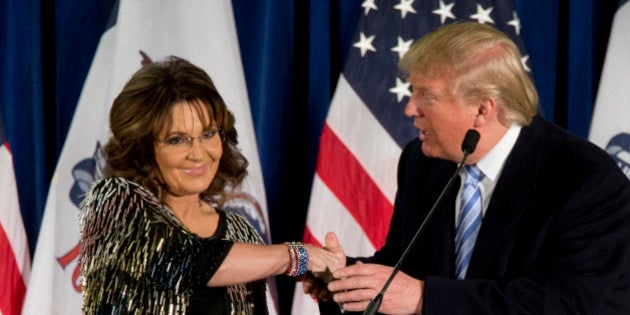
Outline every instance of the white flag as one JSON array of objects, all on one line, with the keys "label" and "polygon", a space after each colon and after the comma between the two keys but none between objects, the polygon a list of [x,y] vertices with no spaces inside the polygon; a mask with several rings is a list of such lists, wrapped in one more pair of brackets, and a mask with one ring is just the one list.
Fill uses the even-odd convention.
[{"label": "white flag", "polygon": [[30,254],[27,239],[19,206],[17,189],[13,166],[13,160],[5,134],[1,114],[0,117],[0,315],[18,315],[21,311],[30,272]]},{"label": "white flag", "polygon": [[[101,148],[109,137],[108,117],[111,104],[131,75],[140,68],[144,57],[156,61],[171,55],[179,56],[204,69],[211,77],[230,110],[235,114],[241,151],[249,161],[248,176],[243,185],[243,193],[231,204],[231,208],[247,216],[265,239],[270,240],[265,193],[239,48],[231,1],[227,0],[214,1],[121,0],[116,8],[114,23],[102,36],[77,106],[70,129],[50,186],[47,203],[33,262],[33,268],[24,308],[24,314],[80,314],[82,305],[80,272],[77,263],[80,230],[78,219],[78,206],[83,196],[93,181],[101,177],[101,170],[104,164]],[[276,312],[275,298],[268,296],[269,311],[272,315]]]},{"label": "white flag", "polygon": [[598,92],[589,136],[589,140],[603,148],[612,156],[624,173],[630,180],[630,1],[625,1],[616,12],[612,27]]}]

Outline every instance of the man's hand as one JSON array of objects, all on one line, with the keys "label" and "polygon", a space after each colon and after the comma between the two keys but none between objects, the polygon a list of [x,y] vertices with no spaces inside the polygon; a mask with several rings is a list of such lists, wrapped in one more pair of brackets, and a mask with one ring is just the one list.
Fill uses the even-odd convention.
[{"label": "man's hand", "polygon": [[[333,277],[340,280],[331,281],[328,285],[328,289],[334,293],[334,299],[337,303],[341,304],[344,310],[351,311],[364,311],[371,299],[375,297],[382,289],[393,270],[392,267],[374,264],[362,264],[360,262],[354,265],[339,269],[333,272]],[[424,283],[405,274],[399,271],[384,294],[382,303],[379,312],[386,314],[421,314]]]}]

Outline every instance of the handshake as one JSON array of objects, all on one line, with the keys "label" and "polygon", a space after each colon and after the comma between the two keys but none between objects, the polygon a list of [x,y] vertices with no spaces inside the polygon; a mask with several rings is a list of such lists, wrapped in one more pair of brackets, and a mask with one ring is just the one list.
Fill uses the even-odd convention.
[{"label": "handshake", "polygon": [[[309,253],[309,272],[299,279],[303,284],[303,292],[315,299],[326,301],[332,299],[345,311],[363,311],[374,297],[381,291],[393,271],[393,267],[375,264],[365,264],[359,261],[355,265],[346,266],[346,255],[335,233],[330,232],[325,235],[325,244],[323,249],[308,245]],[[398,272],[385,292],[379,312],[386,314],[419,314],[422,307],[422,294],[424,283],[402,272]]]}]

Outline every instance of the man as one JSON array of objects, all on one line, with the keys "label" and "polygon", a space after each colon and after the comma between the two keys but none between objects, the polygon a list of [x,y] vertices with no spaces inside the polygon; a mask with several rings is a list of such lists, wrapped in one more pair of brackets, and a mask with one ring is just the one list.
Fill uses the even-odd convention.
[{"label": "man", "polygon": [[[385,245],[371,257],[333,272],[337,280],[327,284],[336,302],[348,311],[362,311],[383,287],[393,268],[464,156],[461,147],[466,132],[471,128],[479,132],[480,140],[438,208],[385,293],[379,312],[390,314],[495,314],[518,313],[541,314],[630,314],[630,183],[607,154],[593,145],[537,116],[538,96],[531,80],[521,63],[518,48],[507,36],[490,26],[471,22],[446,25],[425,36],[414,44],[401,61],[400,68],[407,73],[414,91],[404,111],[420,131],[419,138],[409,143],[402,152],[398,173],[398,188],[394,213]],[[334,234],[329,234],[325,243],[329,249],[345,256]]]}]

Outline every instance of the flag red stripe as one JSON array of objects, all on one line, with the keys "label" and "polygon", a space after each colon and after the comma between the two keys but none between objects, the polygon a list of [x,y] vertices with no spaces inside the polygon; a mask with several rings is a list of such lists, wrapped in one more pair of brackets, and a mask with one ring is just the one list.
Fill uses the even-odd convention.
[{"label": "flag red stripe", "polygon": [[313,236],[308,226],[308,224],[305,228],[303,239],[303,243],[315,245],[314,246],[320,247],[322,246],[320,242]]},{"label": "flag red stripe", "polygon": [[12,249],[10,245],[9,240],[3,228],[0,225],[0,258],[2,258],[2,262],[0,265],[0,293],[0,312],[6,315],[17,315],[21,313],[22,306],[26,290],[26,286],[23,280]]},{"label": "flag red stripe", "polygon": [[376,249],[380,248],[385,242],[386,233],[393,211],[393,206],[370,177],[353,154],[347,148],[329,126],[325,123],[320,141],[317,169],[317,174],[355,219]]}]

